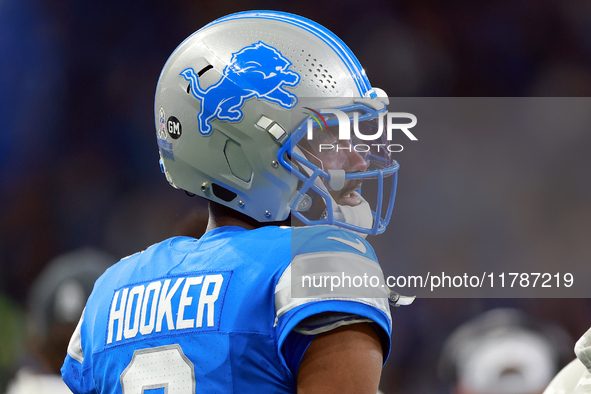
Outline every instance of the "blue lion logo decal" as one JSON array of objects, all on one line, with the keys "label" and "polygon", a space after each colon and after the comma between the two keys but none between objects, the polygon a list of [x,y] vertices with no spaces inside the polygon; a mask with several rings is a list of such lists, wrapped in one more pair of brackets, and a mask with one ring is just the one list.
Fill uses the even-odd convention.
[{"label": "blue lion logo decal", "polygon": [[284,86],[296,86],[300,80],[300,75],[294,71],[286,70],[293,64],[273,47],[259,41],[259,42],[246,47],[233,54],[231,61],[224,69],[223,76],[217,83],[204,90],[200,87],[197,74],[193,68],[187,68],[180,73],[190,83],[191,91],[194,97],[201,101],[201,108],[198,117],[200,132],[205,135],[209,135],[212,130],[210,122],[215,118],[228,121],[236,122],[242,119],[244,115],[241,109],[247,99],[254,97],[274,102],[287,109],[293,108],[297,103],[297,96],[284,89]]}]

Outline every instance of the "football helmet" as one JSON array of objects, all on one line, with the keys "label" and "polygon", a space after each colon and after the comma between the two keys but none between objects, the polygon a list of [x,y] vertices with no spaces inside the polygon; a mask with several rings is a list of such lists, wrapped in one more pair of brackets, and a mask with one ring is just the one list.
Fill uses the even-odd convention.
[{"label": "football helmet", "polygon": [[[352,52],[337,36],[315,22],[293,14],[268,11],[254,11],[234,14],[215,20],[196,32],[179,45],[165,64],[157,85],[154,110],[161,169],[171,185],[234,209],[263,223],[286,220],[290,214],[305,224],[332,224],[365,234],[377,234],[384,231],[390,219],[396,190],[398,164],[384,144],[368,142],[369,136],[382,136],[388,97],[382,90],[371,87],[365,72]],[[373,179],[378,190],[372,207],[360,194],[361,183]],[[383,199],[384,190],[389,194],[389,200]]]}]

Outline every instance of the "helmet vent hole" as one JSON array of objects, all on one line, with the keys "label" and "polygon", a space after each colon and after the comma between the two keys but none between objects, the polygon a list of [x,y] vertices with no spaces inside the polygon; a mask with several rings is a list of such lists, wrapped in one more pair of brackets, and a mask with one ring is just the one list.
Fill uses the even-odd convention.
[{"label": "helmet vent hole", "polygon": [[212,191],[215,196],[220,199],[226,202],[229,202],[233,200],[237,195],[237,194],[215,183],[212,183]]},{"label": "helmet vent hole", "polygon": [[[294,53],[295,60],[293,59],[296,71],[300,73],[306,80],[306,86],[311,87],[313,92],[320,92],[324,94],[338,94],[339,90],[336,86],[336,82],[332,74],[329,73],[329,68],[323,60],[315,57],[305,49],[302,49],[290,41],[290,46],[285,46]],[[275,44],[273,40],[268,40],[269,45]]]},{"label": "helmet vent hole", "polygon": [[214,67],[210,64],[209,64],[198,72],[198,77],[201,77],[204,73],[213,68]]},{"label": "helmet vent hole", "polygon": [[[210,64],[209,64],[203,68],[197,73],[198,77],[201,77],[204,73],[213,68],[214,67]],[[187,94],[190,94],[191,92],[191,87],[190,83],[189,83],[186,90]]]}]

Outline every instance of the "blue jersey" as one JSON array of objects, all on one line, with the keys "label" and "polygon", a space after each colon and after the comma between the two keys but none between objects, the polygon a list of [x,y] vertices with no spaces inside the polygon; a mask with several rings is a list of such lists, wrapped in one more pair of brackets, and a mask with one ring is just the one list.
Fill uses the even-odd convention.
[{"label": "blue jersey", "polygon": [[297,366],[314,335],[296,335],[294,330],[309,318],[335,312],[372,321],[381,333],[386,359],[390,346],[391,320],[387,299],[332,296],[297,298],[291,294],[291,270],[296,261],[311,263],[338,258],[343,264],[345,274],[352,267],[368,264],[379,267],[374,251],[368,243],[353,233],[330,226],[287,228],[268,226],[248,231],[240,227],[223,227],[207,232],[201,239],[174,237],[124,259],[107,270],[97,282],[70,343],[62,372],[63,379],[74,393],[123,393],[128,394],[252,392],[295,393]]}]

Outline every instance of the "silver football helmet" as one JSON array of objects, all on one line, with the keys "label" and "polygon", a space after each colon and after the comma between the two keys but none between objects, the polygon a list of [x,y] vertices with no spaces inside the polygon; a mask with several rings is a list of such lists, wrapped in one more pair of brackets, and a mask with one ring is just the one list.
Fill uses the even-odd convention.
[{"label": "silver football helmet", "polygon": [[[171,185],[234,209],[264,223],[286,220],[290,213],[305,224],[333,224],[366,234],[376,234],[384,231],[392,213],[398,166],[387,149],[366,145],[359,150],[355,144],[359,128],[381,128],[388,100],[385,92],[371,87],[363,69],[354,55],[340,39],[323,27],[305,18],[281,12],[258,11],[234,14],[215,20],[186,39],[172,54],[162,70],[155,95],[155,120],[162,170]],[[379,190],[374,208],[360,195],[362,181],[374,178]],[[348,129],[356,121],[353,137],[344,138],[340,129],[344,115]],[[382,200],[385,179],[392,174],[389,201]]]}]

